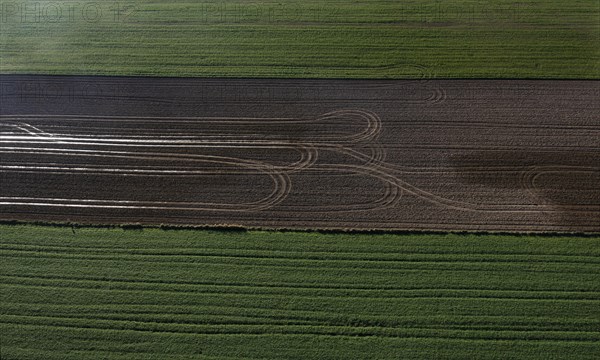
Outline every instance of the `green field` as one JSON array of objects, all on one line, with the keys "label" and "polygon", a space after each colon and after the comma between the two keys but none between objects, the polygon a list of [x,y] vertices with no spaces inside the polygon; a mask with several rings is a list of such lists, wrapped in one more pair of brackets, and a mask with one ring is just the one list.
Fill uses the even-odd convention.
[{"label": "green field", "polygon": [[[599,359],[600,350],[600,237],[451,234],[368,234],[297,232],[190,230],[181,229],[0,225],[0,360],[117,359],[124,360],[175,359]],[[189,0],[0,0],[0,74],[127,75],[160,76],[296,78],[473,78],[600,79],[600,1],[430,0],[307,1]]]},{"label": "green field", "polygon": [[600,349],[600,238],[451,235],[385,235],[172,230],[150,229],[138,230],[2,225],[0,229],[0,359],[215,359],[220,358],[289,359],[597,359]]},{"label": "green field", "polygon": [[517,2],[513,0],[483,1],[388,1],[377,0],[365,1],[267,1],[221,0],[200,1],[128,0],[122,1],[58,0],[0,0],[0,73],[143,75],[220,77],[363,78],[401,78],[422,76],[445,78],[600,78],[600,3],[596,0],[541,0]]}]

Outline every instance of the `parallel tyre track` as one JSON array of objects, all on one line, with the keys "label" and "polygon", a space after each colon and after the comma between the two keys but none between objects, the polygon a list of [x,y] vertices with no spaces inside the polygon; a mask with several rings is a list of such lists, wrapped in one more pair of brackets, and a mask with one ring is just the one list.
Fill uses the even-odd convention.
[{"label": "parallel tyre track", "polygon": [[[0,218],[6,219],[95,222],[126,222],[212,225],[225,224],[282,228],[318,228],[549,231],[600,232],[600,194],[593,183],[600,180],[600,165],[594,160],[600,156],[600,108],[595,100],[597,82],[523,81],[336,81],[212,80],[207,83],[191,79],[166,79],[25,77],[1,76],[0,81],[61,85],[90,82],[108,90],[121,83],[134,92],[145,93],[154,86],[163,92],[146,98],[140,107],[137,94],[118,94],[53,101],[30,94],[7,94],[0,115],[0,173],[4,185],[0,195]],[[256,87],[289,88],[336,94],[336,100],[314,98],[311,106],[301,99],[271,102],[270,96],[244,99],[245,93],[206,94],[196,104],[190,99],[195,89],[222,83],[252,92]],[[427,96],[423,102],[406,102],[415,92],[435,88],[442,96]],[[174,104],[168,108],[156,97]]]}]

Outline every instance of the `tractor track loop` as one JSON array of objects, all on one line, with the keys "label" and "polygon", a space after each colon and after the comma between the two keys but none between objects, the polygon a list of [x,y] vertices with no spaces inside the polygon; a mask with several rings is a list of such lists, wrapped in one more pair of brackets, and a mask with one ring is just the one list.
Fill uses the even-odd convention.
[{"label": "tractor track loop", "polygon": [[[298,86],[298,95],[312,91],[328,95],[321,99],[269,99],[271,95],[243,102],[238,94],[222,93],[195,103],[181,92],[195,89],[195,80],[187,79],[183,88],[177,80],[97,78],[98,86],[126,85],[133,93],[56,100],[10,94],[4,98],[0,118],[0,219],[90,220],[95,217],[120,222],[207,224],[237,224],[253,226],[350,228],[545,231],[600,231],[600,190],[593,184],[600,180],[600,106],[594,102],[597,82],[569,82],[570,94],[563,93],[564,81],[439,81],[425,77],[416,81],[346,81],[198,80],[198,86],[222,86],[255,92],[257,85],[280,90]],[[145,81],[175,92],[150,94]],[[515,102],[510,90],[528,89],[521,102]],[[41,84],[65,81],[62,77],[40,77]],[[145,107],[135,107],[130,99],[148,99]],[[426,90],[416,97],[412,92],[416,86]],[[23,81],[34,81],[39,78],[28,76]],[[18,83],[20,77],[7,77]],[[553,105],[553,98],[564,100]]]}]

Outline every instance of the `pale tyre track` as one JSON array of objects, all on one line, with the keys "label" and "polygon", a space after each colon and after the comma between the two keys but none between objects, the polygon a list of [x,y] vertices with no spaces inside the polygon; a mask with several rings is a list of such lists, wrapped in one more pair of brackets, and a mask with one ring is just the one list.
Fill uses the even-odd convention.
[{"label": "pale tyre track", "polygon": [[[600,231],[600,192],[593,185],[600,168],[596,160],[600,155],[600,106],[594,101],[598,82],[524,81],[439,81],[426,78],[416,81],[351,81],[201,80],[1,76],[2,83],[38,82],[40,86],[64,82],[61,86],[93,81],[103,94],[61,99],[41,97],[36,94],[4,94],[0,123],[0,217],[7,219],[35,218],[122,222],[206,224],[237,224],[254,226],[351,228]],[[238,91],[213,93],[203,91],[219,85]],[[286,93],[266,92],[256,96],[259,85]],[[159,194],[143,191],[143,187],[162,189]],[[162,93],[149,94],[148,89],[162,89]],[[119,187],[111,198],[110,185]],[[126,87],[129,93],[109,91]],[[192,102],[193,93],[203,95]],[[77,186],[71,191],[65,182]]]}]

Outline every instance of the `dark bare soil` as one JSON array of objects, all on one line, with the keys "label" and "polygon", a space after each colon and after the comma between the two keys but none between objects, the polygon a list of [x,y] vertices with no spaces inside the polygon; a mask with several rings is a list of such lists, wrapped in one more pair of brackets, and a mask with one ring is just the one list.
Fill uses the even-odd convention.
[{"label": "dark bare soil", "polygon": [[23,76],[1,76],[0,151],[0,218],[6,220],[73,221],[87,223],[156,223],[209,225],[232,224],[258,227],[523,231],[600,231],[600,82],[594,81],[448,80],[443,81],[253,80]]}]

